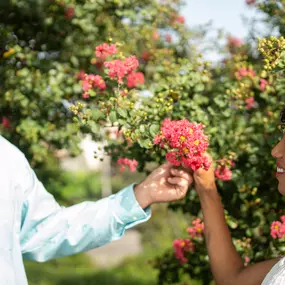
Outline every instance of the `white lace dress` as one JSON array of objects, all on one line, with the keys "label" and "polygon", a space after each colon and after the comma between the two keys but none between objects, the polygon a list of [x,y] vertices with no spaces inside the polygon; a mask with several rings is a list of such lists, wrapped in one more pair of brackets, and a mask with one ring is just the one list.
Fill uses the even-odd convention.
[{"label": "white lace dress", "polygon": [[285,257],[283,257],[278,263],[274,265],[274,266],[267,275],[261,285],[285,285]]}]

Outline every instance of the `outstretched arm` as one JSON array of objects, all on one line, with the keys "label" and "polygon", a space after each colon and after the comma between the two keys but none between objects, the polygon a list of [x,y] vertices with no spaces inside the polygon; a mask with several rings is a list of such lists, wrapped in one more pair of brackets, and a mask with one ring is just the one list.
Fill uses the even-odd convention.
[{"label": "outstretched arm", "polygon": [[25,158],[22,155],[18,160],[18,169],[16,187],[21,189],[22,197],[22,209],[20,239],[21,247],[24,258],[39,261],[45,261],[54,258],[73,254],[101,246],[107,243],[120,238],[124,234],[125,230],[149,219],[150,217],[150,210],[149,206],[153,203],[171,201],[179,199],[185,196],[189,186],[192,182],[192,178],[187,172],[182,170],[178,171],[176,175],[171,174],[172,167],[168,162],[151,173],[143,182],[139,184],[133,190],[133,184],[116,194],[96,202],[84,202],[67,208],[59,206],[51,194],[48,193],[31,168]]},{"label": "outstretched arm", "polygon": [[266,261],[250,266],[245,267],[241,258],[233,244],[230,232],[225,219],[223,206],[215,184],[214,170],[211,168],[207,171],[200,169],[194,173],[195,187],[200,199],[204,219],[205,229],[205,237],[213,275],[217,285],[260,285],[271,268],[278,262],[279,258]]},{"label": "outstretched arm", "polygon": [[126,229],[130,228],[149,219],[150,217],[150,208],[142,209],[135,197],[132,185],[126,188],[114,195],[95,202],[85,202],[69,207],[60,207],[51,194],[47,192],[42,184],[37,178],[33,171],[26,163],[20,186],[24,191],[20,240],[23,258],[43,262],[58,257],[70,255],[101,246],[122,237]]}]

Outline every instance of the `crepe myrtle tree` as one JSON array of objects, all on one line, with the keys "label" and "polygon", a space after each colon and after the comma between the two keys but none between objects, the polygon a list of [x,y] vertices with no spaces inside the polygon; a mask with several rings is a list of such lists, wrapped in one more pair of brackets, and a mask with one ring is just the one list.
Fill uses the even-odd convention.
[{"label": "crepe myrtle tree", "polygon": [[[90,1],[73,0],[15,1],[9,0],[0,2],[0,133],[21,149],[25,154],[43,182],[50,181],[51,171],[57,165],[58,150],[65,149],[72,155],[78,155],[80,151],[78,144],[85,134],[89,132],[90,126],[77,124],[69,107],[78,101],[85,100],[82,96],[82,75],[87,74],[98,73],[102,69],[101,61],[96,61],[95,46],[105,42],[110,43],[118,43],[119,51],[130,55],[135,54],[140,62],[140,66],[137,70],[139,81],[147,84],[160,85],[161,80],[165,80],[163,70],[179,58],[184,58],[190,54],[188,40],[190,33],[184,25],[184,18],[178,13],[181,6],[181,1],[130,1],[126,0]],[[93,125],[92,135],[94,139],[102,140],[98,126]],[[101,107],[91,101],[92,110],[98,110],[94,122],[99,121]],[[111,95],[106,97],[103,103],[108,104],[113,100]],[[52,174],[57,175],[57,169]],[[133,78],[133,83],[138,79]]]}]

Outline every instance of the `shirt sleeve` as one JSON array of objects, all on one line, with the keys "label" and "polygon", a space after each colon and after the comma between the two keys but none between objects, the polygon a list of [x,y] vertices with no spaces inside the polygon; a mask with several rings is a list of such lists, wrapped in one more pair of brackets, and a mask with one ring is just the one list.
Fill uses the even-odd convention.
[{"label": "shirt sleeve", "polygon": [[110,196],[95,202],[85,202],[69,207],[60,207],[51,194],[46,191],[43,185],[38,179],[26,160],[23,167],[19,170],[20,175],[20,179],[19,183],[23,189],[24,193],[24,199],[22,211],[22,219],[20,237],[21,248],[23,256],[26,259],[42,262],[58,257],[66,256],[85,251],[104,245],[114,240],[121,238],[126,230],[140,223],[147,221],[151,217],[151,212],[150,208],[142,209],[136,200],[133,189],[133,185],[128,186],[116,194]]}]

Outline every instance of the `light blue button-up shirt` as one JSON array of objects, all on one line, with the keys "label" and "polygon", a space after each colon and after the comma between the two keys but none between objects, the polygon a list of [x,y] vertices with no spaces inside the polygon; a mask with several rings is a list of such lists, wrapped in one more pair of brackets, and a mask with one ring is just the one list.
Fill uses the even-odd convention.
[{"label": "light blue button-up shirt", "polygon": [[60,207],[51,194],[47,192],[42,184],[37,178],[24,156],[16,147],[0,136],[0,285],[27,285],[27,281],[22,258],[43,262],[58,257],[70,255],[104,245],[109,242],[121,238],[125,230],[149,219],[150,215],[150,208],[143,210],[135,199],[132,185],[109,197],[96,202],[85,202],[69,207]]}]

